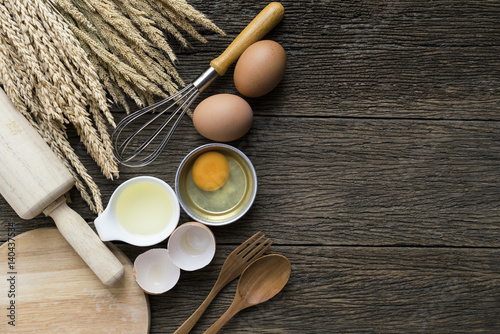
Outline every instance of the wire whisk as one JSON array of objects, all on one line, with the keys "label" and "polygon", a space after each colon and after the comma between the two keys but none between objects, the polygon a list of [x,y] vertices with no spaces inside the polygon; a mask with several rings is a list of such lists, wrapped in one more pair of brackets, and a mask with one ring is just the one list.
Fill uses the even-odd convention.
[{"label": "wire whisk", "polygon": [[[120,163],[129,167],[140,167],[148,165],[156,159],[164,149],[187,110],[198,96],[218,75],[214,68],[210,68],[194,82],[188,85],[173,95],[148,107],[139,110],[127,116],[118,123],[111,137],[115,156]],[[130,133],[129,129],[134,128],[134,124],[138,126],[137,130]],[[166,130],[166,135],[163,137],[157,137]],[[170,112],[170,116],[164,117],[166,112]],[[171,121],[177,116],[177,117],[172,125]],[[147,120],[143,119],[148,116]]]},{"label": "wire whisk", "polygon": [[[219,76],[224,75],[230,65],[236,61],[246,48],[263,37],[280,22],[284,15],[284,8],[279,2],[273,2],[266,6],[233,41],[221,55],[210,62],[210,67],[192,83],[180,90],[176,94],[145,108],[135,111],[119,122],[113,132],[111,138],[115,156],[118,162],[128,167],[140,167],[148,165],[156,159],[164,149],[171,138],[180,121],[195,99]],[[170,115],[165,115],[168,111]]]}]

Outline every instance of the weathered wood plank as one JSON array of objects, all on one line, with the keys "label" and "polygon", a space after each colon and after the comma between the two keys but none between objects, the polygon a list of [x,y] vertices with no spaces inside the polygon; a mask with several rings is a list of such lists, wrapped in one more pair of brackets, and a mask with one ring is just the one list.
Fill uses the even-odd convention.
[{"label": "weathered wood plank", "polygon": [[[270,252],[283,254],[289,258],[292,264],[291,279],[283,291],[270,301],[243,311],[224,327],[224,333],[352,333],[369,332],[373,333],[460,332],[475,332],[492,333],[500,331],[500,311],[498,307],[500,290],[500,251],[490,249],[470,249],[438,248],[308,247],[286,246],[273,245]],[[178,285],[172,290],[161,296],[151,296],[152,312],[152,333],[172,333],[196,309],[206,296],[216,279],[224,258],[234,247],[220,246],[212,264],[197,272],[182,272]],[[219,294],[191,333],[203,333],[228,307],[237,288],[234,281]],[[132,258],[137,253],[137,249],[132,249]]]},{"label": "weathered wood plank", "polygon": [[476,246],[480,245],[498,247],[500,212],[500,147],[499,124],[491,122],[422,122],[408,121],[354,120],[291,119],[286,122],[272,118],[256,124],[251,138],[241,146],[254,159],[262,190],[249,219],[265,224],[288,240],[325,244],[359,244],[363,245],[388,244]]},{"label": "weathered wood plank", "polygon": [[[252,209],[241,221],[215,231],[225,242],[231,242],[241,234],[260,229],[273,233],[280,242],[297,244],[346,245],[403,245],[500,247],[500,124],[496,122],[334,119],[257,117],[249,135],[232,145],[243,151],[252,161],[257,171],[259,186],[257,197]],[[111,182],[99,180],[105,204],[118,184],[132,177],[145,174],[158,177],[173,185],[178,164],[189,151],[202,144],[208,142],[196,133],[189,120],[185,118],[163,156],[146,169],[123,169],[120,180]],[[94,217],[75,193],[73,207],[90,222]],[[25,229],[48,224],[46,219],[18,223]],[[2,220],[14,219],[15,215],[2,201]],[[190,219],[184,214],[182,222]]]},{"label": "weathered wood plank", "polygon": [[[411,46],[456,46],[460,47],[483,46],[498,46],[498,14],[500,10],[500,4],[494,1],[481,2],[461,0],[457,1],[445,0],[426,2],[411,0],[391,0],[380,2],[325,0],[314,0],[294,1],[284,0],[280,1],[285,8],[285,18],[278,28],[280,33],[286,33],[286,40],[306,42],[311,45],[329,40],[327,43],[337,40],[348,41],[373,45],[378,44],[384,46],[384,42],[391,40],[395,44]],[[190,3],[202,11],[229,35],[223,39],[231,40],[247,22],[269,2],[267,1],[240,2],[191,0]],[[222,43],[211,32],[209,37],[215,39],[207,47],[214,43]],[[198,48],[194,52],[201,52]]]},{"label": "weathered wood plank", "polygon": [[[500,46],[498,40],[498,21],[500,6],[495,2],[442,1],[430,3],[418,1],[389,1],[369,3],[357,1],[283,1],[286,10],[285,19],[267,38],[276,40],[283,45],[288,54],[288,69],[280,86],[264,98],[256,99],[256,112],[260,114],[270,107],[280,116],[294,115],[299,116],[449,119],[500,120]],[[191,81],[208,66],[209,61],[224,49],[245,24],[237,13],[252,15],[264,6],[264,2],[234,2],[223,6],[195,3],[229,33],[227,37],[212,36],[208,45],[198,45],[195,52],[180,55],[179,71],[186,81]],[[209,90],[210,94],[225,92],[235,93],[231,68],[225,77],[217,80]]]}]

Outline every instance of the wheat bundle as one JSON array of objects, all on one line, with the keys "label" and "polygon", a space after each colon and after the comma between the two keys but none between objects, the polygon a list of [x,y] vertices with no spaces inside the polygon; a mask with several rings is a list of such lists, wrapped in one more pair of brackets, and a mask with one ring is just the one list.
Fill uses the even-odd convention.
[{"label": "wheat bundle", "polygon": [[141,107],[150,103],[154,96],[166,96],[176,91],[177,85],[183,83],[173,64],[176,57],[163,32],[173,36],[180,45],[188,47],[188,42],[179,30],[202,42],[206,41],[188,21],[193,22],[223,35],[221,30],[184,0],[31,0],[0,0],[0,83],[18,109],[39,132],[72,173],[78,190],[93,212],[100,213],[103,209],[100,192],[98,187],[67,140],[66,128],[69,123],[75,128],[87,151],[108,179],[118,178],[119,172],[112,150],[108,128],[116,126],[108,106],[106,90],[113,102],[129,110],[128,97]]}]

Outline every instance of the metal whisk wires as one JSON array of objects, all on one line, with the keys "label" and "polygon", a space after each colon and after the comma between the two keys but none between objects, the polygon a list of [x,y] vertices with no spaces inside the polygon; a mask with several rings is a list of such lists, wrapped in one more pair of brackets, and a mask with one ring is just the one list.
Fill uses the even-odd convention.
[{"label": "metal whisk wires", "polygon": [[[118,123],[111,137],[115,156],[120,163],[129,167],[140,167],[148,165],[156,159],[166,146],[180,122],[186,111],[201,92],[218,76],[216,71],[211,67],[195,80],[195,81],[171,96],[150,106],[139,110],[127,116]],[[176,118],[172,125],[173,118]],[[130,132],[128,129],[134,129]]]}]

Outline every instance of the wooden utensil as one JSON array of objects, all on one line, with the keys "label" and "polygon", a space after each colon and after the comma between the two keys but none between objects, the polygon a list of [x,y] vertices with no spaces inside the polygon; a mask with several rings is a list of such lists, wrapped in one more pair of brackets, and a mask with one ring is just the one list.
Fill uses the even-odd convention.
[{"label": "wooden utensil", "polygon": [[217,333],[235,314],[244,309],[257,304],[262,303],[270,299],[283,289],[289,279],[291,272],[291,265],[288,259],[282,255],[272,254],[260,258],[251,263],[243,272],[238,283],[237,292],[231,305],[225,313],[205,332],[206,334]]},{"label": "wooden utensil", "polygon": [[[149,333],[150,321],[149,303],[147,297],[135,282],[132,272],[133,264],[118,248],[110,244],[111,251],[125,268],[125,276],[121,281],[113,286],[105,286],[101,282],[72,248],[55,227],[48,227],[31,230],[17,236],[0,246],[0,304],[2,308],[2,320],[0,324],[0,333],[48,333],[94,334],[101,333],[125,333],[144,334]],[[9,233],[17,228],[9,226]],[[8,324],[9,321],[14,321],[15,326]],[[7,310],[13,304],[13,311]]]},{"label": "wooden utensil", "polygon": [[124,267],[94,232],[83,218],[67,206],[65,195],[74,185],[74,179],[64,165],[48,146],[42,138],[23,116],[17,111],[5,93],[0,88],[0,193],[22,219],[31,219],[43,212],[47,216],[52,217],[61,233],[104,284],[111,285],[120,280],[124,272]]},{"label": "wooden utensil", "polygon": [[221,271],[215,284],[209,294],[204,301],[194,313],[176,330],[174,334],[182,334],[189,333],[214,298],[220,291],[225,286],[239,276],[240,276],[243,271],[252,261],[261,257],[267,249],[271,246],[272,242],[268,239],[261,241],[265,235],[260,232],[257,232],[234,250],[227,258],[223,264]]}]

